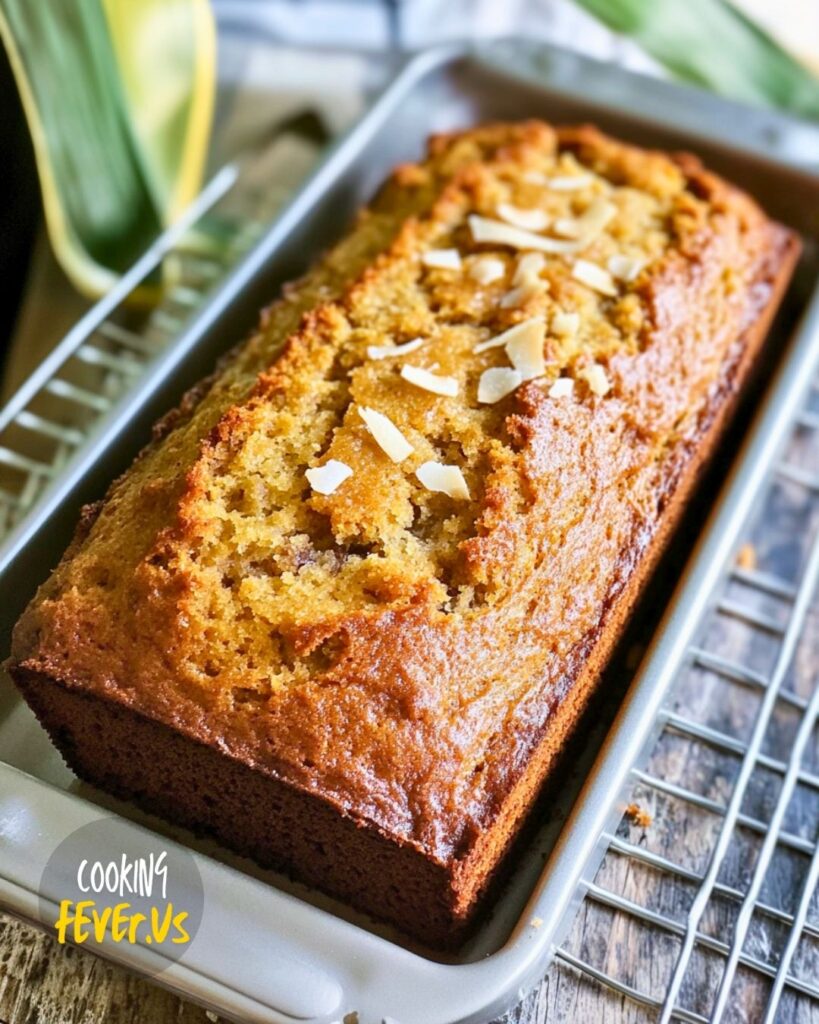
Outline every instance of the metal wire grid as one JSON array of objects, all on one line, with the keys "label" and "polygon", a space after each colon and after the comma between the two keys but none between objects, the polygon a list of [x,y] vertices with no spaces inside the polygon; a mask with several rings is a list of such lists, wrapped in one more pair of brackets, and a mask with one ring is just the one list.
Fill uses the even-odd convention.
[{"label": "metal wire grid", "polygon": [[[663,996],[653,994],[597,966],[563,946],[555,951],[557,959],[641,1006],[663,1024],[675,1020],[706,1024],[727,1019],[735,980],[740,967],[758,975],[769,987],[760,1020],[767,1024],[776,1020],[786,990],[807,998],[819,1012],[819,975],[806,977],[793,973],[794,958],[801,939],[819,940],[819,920],[808,919],[819,880],[819,820],[812,822],[812,839],[785,828],[786,811],[799,785],[819,797],[819,774],[804,765],[805,755],[819,725],[819,679],[811,679],[812,694],[806,698],[785,685],[819,590],[819,529],[815,528],[796,584],[760,569],[730,567],[722,580],[720,596],[706,617],[726,616],[769,638],[776,646],[775,661],[769,673],[760,671],[700,646],[691,646],[684,664],[708,671],[736,686],[756,691],[761,700],[750,736],[745,740],[692,719],[668,706],[660,713],[661,737],[673,734],[741,759],[729,798],[724,803],[640,768],[631,770],[634,785],[678,800],[688,807],[722,819],[703,871],[696,870],[618,835],[609,836],[608,853],[648,867],[666,879],[696,887],[684,921],[647,906],[600,883],[601,870],[585,888],[586,900],[680,941]],[[819,479],[813,454],[819,451],[819,384],[816,380],[806,408],[794,416],[793,431],[814,432],[807,468],[785,458],[776,465],[767,486],[769,491],[783,481],[802,490],[815,527],[819,525]],[[778,848],[810,858],[794,910],[787,910],[761,898],[765,878]],[[685,1008],[679,996],[696,950],[717,954],[722,972],[707,1013]],[[753,834],[762,842],[746,885],[726,884],[720,877],[737,828]],[[775,965],[746,949],[754,914],[787,930],[787,938]],[[768,821],[743,810],[754,773],[761,768],[779,779],[779,794]],[[778,704],[798,716],[799,722],[787,758],[772,757],[762,750]],[[706,909],[714,896],[733,904],[737,913],[732,933],[725,939],[700,929]],[[739,583],[749,593],[779,603],[787,609],[784,619],[725,595],[729,583]]]},{"label": "metal wire grid", "polygon": [[[219,170],[179,221],[163,233],[117,285],[79,321],[0,411],[0,541],[24,517],[73,454],[85,441],[98,421],[135,382],[155,356],[164,349],[234,264],[258,239],[316,155],[316,147],[278,134],[264,150],[255,152]],[[146,287],[161,294],[158,304],[146,308],[144,299],[133,301]],[[259,166],[264,168],[267,186],[259,188]],[[269,185],[271,172],[279,187]]]},{"label": "metal wire grid", "polygon": [[[207,212],[235,184],[235,168],[219,172],[179,222],[164,233],[106,297],[77,324],[0,411],[0,512],[0,538],[19,522],[78,447],[83,444],[97,420],[109,410],[119,395],[123,394],[172,335],[177,333],[190,311],[197,306],[224,268],[213,255],[204,256],[195,250],[195,228]],[[163,261],[173,254],[186,261],[187,277],[168,289],[161,305],[145,317],[138,330],[128,323],[127,304],[137,290],[156,273]]]}]

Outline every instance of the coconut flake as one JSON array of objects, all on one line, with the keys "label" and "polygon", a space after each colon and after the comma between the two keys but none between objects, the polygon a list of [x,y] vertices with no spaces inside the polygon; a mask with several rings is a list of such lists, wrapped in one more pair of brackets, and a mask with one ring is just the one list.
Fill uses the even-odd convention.
[{"label": "coconut flake", "polygon": [[545,211],[535,208],[525,209],[503,202],[498,204],[496,211],[499,218],[503,221],[515,227],[533,231],[541,231],[549,225],[549,218]]},{"label": "coconut flake", "polygon": [[580,323],[580,314],[576,312],[556,312],[552,318],[551,327],[553,332],[557,335],[563,337],[570,337],[576,335],[579,329]]},{"label": "coconut flake", "polygon": [[322,466],[308,469],[305,474],[312,490],[321,495],[329,495],[334,493],[341,484],[352,475],[353,471],[346,463],[337,460],[331,459]]},{"label": "coconut flake", "polygon": [[489,349],[506,345],[520,335],[525,334],[532,329],[532,325],[543,325],[543,321],[542,317],[532,317],[515,325],[507,330],[496,336],[479,343],[473,349],[474,353],[479,354]]},{"label": "coconut flake", "polygon": [[590,186],[594,181],[594,175],[586,173],[584,174],[556,176],[547,179],[546,183],[552,190],[565,192],[579,190]]},{"label": "coconut flake", "polygon": [[556,234],[567,239],[576,239],[580,237],[581,233],[581,226],[577,217],[561,217],[555,219],[552,225],[552,231]]},{"label": "coconut flake", "polygon": [[410,365],[404,365],[401,370],[401,377],[410,383],[426,391],[443,396],[454,397],[458,394],[459,386],[458,382],[455,378],[437,375],[424,369]]},{"label": "coconut flake", "polygon": [[518,308],[522,306],[531,298],[544,293],[546,289],[545,282],[541,284],[535,282],[531,282],[513,289],[503,295],[499,303],[500,309]]},{"label": "coconut flake", "polygon": [[416,338],[405,343],[391,346],[367,346],[367,352],[368,358],[375,360],[379,360],[388,358],[399,357],[410,354],[418,349],[425,343],[425,339],[421,338]]},{"label": "coconut flake", "polygon": [[478,391],[478,401],[483,404],[494,404],[513,392],[523,381],[522,375],[519,371],[506,367],[496,367],[484,371],[480,377]]},{"label": "coconut flake", "polygon": [[546,237],[526,230],[514,227],[497,220],[476,215],[469,215],[468,222],[474,241],[480,243],[486,242],[507,245],[513,248],[533,250],[556,254],[577,252],[581,245],[577,242]]},{"label": "coconut flake", "polygon": [[605,199],[599,197],[592,201],[583,213],[577,217],[558,218],[554,223],[553,228],[554,232],[564,237],[580,240],[585,247],[595,240],[617,213],[617,206]]},{"label": "coconut flake", "polygon": [[501,308],[516,308],[522,305],[531,298],[548,291],[549,283],[538,276],[545,265],[545,258],[541,252],[531,252],[523,255],[519,259],[513,279],[514,288],[505,294],[501,299],[499,304]]},{"label": "coconut flake", "polygon": [[426,266],[432,268],[452,270],[460,270],[462,266],[461,256],[457,249],[451,248],[446,249],[435,249],[427,251],[421,255],[421,262]]},{"label": "coconut flake", "polygon": [[545,371],[545,362],[543,348],[545,333],[544,321],[530,320],[526,331],[520,332],[506,344],[506,353],[515,370],[521,375],[522,380],[529,380],[543,375]]},{"label": "coconut flake", "polygon": [[535,171],[526,171],[522,176],[523,180],[528,183],[542,186],[548,184],[548,178],[543,173]]},{"label": "coconut flake", "polygon": [[512,283],[517,286],[531,283],[536,280],[539,280],[539,276],[546,264],[546,260],[542,253],[538,252],[530,252],[522,255],[518,261]]},{"label": "coconut flake", "polygon": [[580,371],[580,375],[586,380],[591,391],[597,395],[603,397],[610,391],[612,386],[605,371],[604,367],[596,363],[594,363]]},{"label": "coconut flake", "polygon": [[560,377],[552,383],[548,393],[549,397],[553,399],[559,399],[572,396],[574,389],[574,379],[566,377]]},{"label": "coconut flake", "polygon": [[413,447],[391,420],[382,413],[367,407],[359,406],[358,412],[376,443],[393,462],[400,463],[414,451]]},{"label": "coconut flake", "polygon": [[455,499],[470,500],[470,492],[460,467],[453,465],[446,465],[433,461],[428,461],[417,467],[416,476],[423,486],[433,492],[444,493]]},{"label": "coconut flake", "polygon": [[608,296],[616,296],[617,290],[613,278],[607,270],[595,263],[581,259],[574,262],[571,274],[575,279],[596,291]]},{"label": "coconut flake", "polygon": [[607,264],[609,272],[616,278],[628,283],[636,279],[645,264],[643,260],[638,259],[620,254],[615,254],[608,258]]},{"label": "coconut flake", "polygon": [[505,277],[505,265],[503,261],[495,257],[485,256],[478,258],[472,265],[469,270],[469,276],[483,286]]}]

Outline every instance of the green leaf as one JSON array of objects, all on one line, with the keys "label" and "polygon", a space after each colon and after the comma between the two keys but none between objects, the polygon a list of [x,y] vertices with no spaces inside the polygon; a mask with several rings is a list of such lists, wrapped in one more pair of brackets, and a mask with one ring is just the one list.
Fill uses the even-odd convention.
[{"label": "green leaf", "polygon": [[199,192],[206,160],[214,102],[216,46],[215,28],[208,0],[140,0],[136,3],[119,0],[102,0],[133,129],[138,140],[155,203],[165,222],[173,220]]},{"label": "green leaf", "polygon": [[576,0],[579,4],[615,31],[629,35],[657,60],[680,78],[732,98],[755,104],[780,107],[805,118],[819,118],[819,80],[735,8],[721,0]]},{"label": "green leaf", "polygon": [[[168,0],[164,16],[158,15],[159,0],[0,0],[0,36],[8,51],[33,140],[49,234],[56,256],[78,289],[90,295],[100,295],[141,255],[162,229],[199,190],[206,152],[214,88],[213,29],[207,0]],[[168,28],[171,11],[185,31],[171,43],[161,34]]]}]

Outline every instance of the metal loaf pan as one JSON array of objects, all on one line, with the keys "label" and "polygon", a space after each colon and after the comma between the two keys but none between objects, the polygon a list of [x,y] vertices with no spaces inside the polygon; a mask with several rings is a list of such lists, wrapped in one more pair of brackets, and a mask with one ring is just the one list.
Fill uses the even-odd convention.
[{"label": "metal loaf pan", "polygon": [[819,132],[778,114],[749,109],[548,47],[509,42],[483,50],[443,49],[413,58],[361,121],[333,150],[256,248],[70,463],[34,513],[0,548],[0,653],[6,654],[12,624],[71,536],[81,502],[97,496],[146,440],[150,423],[211,367],[216,357],[253,325],[258,309],[344,230],[356,208],[369,197],[395,163],[419,156],[429,134],[492,119],[544,118],[560,122],[592,121],[613,133],[649,146],[688,149],[760,198],[772,215],[798,229],[808,241],[807,255],[789,295],[786,322],[801,319],[739,463],[719,501],[646,659],[593,766],[594,747],[578,759],[574,807],[565,799],[523,857],[488,923],[460,955],[447,961],[403,944],[398,936],[335,904],[79,785],[62,765],[43,732],[4,679],[0,688],[0,904],[24,918],[47,924],[48,906],[38,901],[38,884],[45,861],[63,838],[88,821],[114,813],[123,837],[147,828],[195,850],[207,900],[199,933],[180,963],[159,963],[155,952],[143,947],[111,948],[106,953],[137,971],[161,972],[159,982],[233,1019],[258,1022],[335,1021],[356,1010],[360,1024],[374,1024],[387,1016],[406,1024],[486,1021],[513,1003],[541,976],[600,855],[599,838],[618,814],[617,802],[628,771],[647,741],[666,687],[758,486],[778,450],[792,405],[804,389],[819,346],[819,304],[812,296],[816,279],[814,240],[819,236],[819,179],[810,167],[819,165]]}]

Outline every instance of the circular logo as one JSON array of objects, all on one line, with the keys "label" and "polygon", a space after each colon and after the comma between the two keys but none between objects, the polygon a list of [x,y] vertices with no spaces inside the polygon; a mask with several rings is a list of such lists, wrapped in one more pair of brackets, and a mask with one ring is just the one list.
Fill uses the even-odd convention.
[{"label": "circular logo", "polygon": [[192,943],[202,919],[204,899],[201,877],[193,854],[170,844],[161,837],[123,826],[122,820],[108,818],[89,823],[68,836],[51,855],[41,878],[39,894],[42,921],[54,928],[59,942],[74,944],[91,951],[111,951],[125,947],[141,947],[158,955],[144,959],[141,968],[148,974],[161,972],[170,962],[179,960]]}]

